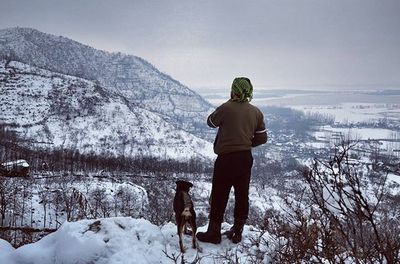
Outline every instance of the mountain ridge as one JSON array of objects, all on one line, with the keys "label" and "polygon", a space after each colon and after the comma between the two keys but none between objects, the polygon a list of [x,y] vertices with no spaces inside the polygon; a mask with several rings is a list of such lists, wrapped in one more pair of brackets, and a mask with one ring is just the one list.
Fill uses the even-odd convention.
[{"label": "mountain ridge", "polygon": [[179,128],[204,138],[207,131],[204,120],[214,107],[198,94],[166,74],[161,72],[149,62],[137,56],[113,52],[113,53],[97,49],[62,36],[57,36],[39,31],[33,28],[17,28],[9,28],[0,30],[0,57],[6,57],[41,68],[94,81],[103,86],[117,91],[131,103],[139,105],[143,108],[159,114],[163,119]]}]

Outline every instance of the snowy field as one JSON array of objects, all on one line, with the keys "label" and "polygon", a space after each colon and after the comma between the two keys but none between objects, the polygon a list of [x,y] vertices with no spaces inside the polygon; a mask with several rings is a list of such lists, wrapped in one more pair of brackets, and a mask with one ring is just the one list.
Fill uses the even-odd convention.
[{"label": "snowy field", "polygon": [[308,145],[317,148],[325,148],[329,146],[328,142],[333,142],[337,139],[344,138],[354,140],[360,140],[364,141],[373,140],[379,142],[377,145],[381,151],[386,153],[390,153],[396,156],[400,154],[398,152],[400,149],[400,132],[388,129],[376,128],[366,128],[362,127],[348,128],[337,127],[327,126],[321,126],[319,131],[315,131],[313,135],[318,142],[309,142]]},{"label": "snowy field", "polygon": [[337,134],[341,134],[347,136],[352,137],[352,139],[366,140],[371,139],[387,139],[393,137],[395,137],[397,133],[392,130],[387,129],[373,128],[344,128],[328,126],[321,126],[319,131],[314,133],[315,137],[319,140],[323,140],[332,135]]},{"label": "snowy field", "polygon": [[342,123],[354,123],[375,121],[383,119],[399,120],[400,116],[400,104],[382,103],[360,103],[354,102],[352,103],[342,103],[334,105],[296,105],[291,107],[297,110],[300,110],[307,113],[319,113],[329,115],[335,117],[335,122]]}]

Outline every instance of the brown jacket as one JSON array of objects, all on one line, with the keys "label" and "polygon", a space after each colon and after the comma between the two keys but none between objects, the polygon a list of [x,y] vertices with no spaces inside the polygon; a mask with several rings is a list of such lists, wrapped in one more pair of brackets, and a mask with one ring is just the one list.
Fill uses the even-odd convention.
[{"label": "brown jacket", "polygon": [[249,150],[253,147],[266,143],[267,139],[267,135],[262,112],[256,107],[247,102],[242,103],[229,100],[220,106],[212,113],[208,116],[207,123],[209,126],[214,128],[219,127],[219,129],[214,144],[214,152],[219,155],[233,152]]}]

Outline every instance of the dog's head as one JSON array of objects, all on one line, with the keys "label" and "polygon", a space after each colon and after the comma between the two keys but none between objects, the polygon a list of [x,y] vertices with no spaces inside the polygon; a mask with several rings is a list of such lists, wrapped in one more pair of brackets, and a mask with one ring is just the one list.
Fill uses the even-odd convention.
[{"label": "dog's head", "polygon": [[182,180],[178,180],[176,181],[177,189],[176,187],[177,192],[180,191],[190,192],[189,191],[189,190],[193,185],[192,183],[187,181]]}]

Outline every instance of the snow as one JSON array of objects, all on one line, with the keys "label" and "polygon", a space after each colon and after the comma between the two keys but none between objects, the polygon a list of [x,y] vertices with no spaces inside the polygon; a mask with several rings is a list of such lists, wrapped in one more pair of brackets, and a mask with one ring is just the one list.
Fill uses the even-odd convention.
[{"label": "snow", "polygon": [[335,122],[342,123],[352,123],[374,121],[385,118],[394,119],[398,118],[400,112],[400,108],[398,104],[374,103],[361,103],[356,101],[351,103],[343,103],[335,105],[299,105],[291,106],[291,108],[302,111],[306,113],[318,113],[332,116],[335,118]]},{"label": "snow", "polygon": [[[125,97],[116,93],[115,89],[100,87],[95,83],[81,78],[55,73],[14,61],[9,64],[16,72],[0,84],[0,123],[19,125],[15,130],[33,143],[52,148],[61,148],[78,149],[82,153],[110,154],[114,156],[149,156],[167,159],[187,160],[194,157],[209,160],[214,157],[212,143],[205,140],[189,132],[190,129],[176,127],[172,122],[166,121],[166,117],[159,112],[163,109],[166,114],[174,110],[178,115],[185,116],[194,122],[205,114],[195,96],[191,94],[186,95],[193,99],[185,98],[186,104],[194,104],[190,111],[180,108],[182,104],[176,104],[176,108],[164,109],[161,101],[152,105],[159,110],[152,112],[138,104],[130,104]],[[0,70],[6,72],[5,61],[0,61]]]},{"label": "snow", "polygon": [[316,131],[314,134],[317,140],[325,140],[333,135],[338,134],[345,136],[346,139],[348,135],[353,139],[363,140],[374,139],[389,139],[394,136],[396,132],[392,130],[379,128],[345,128],[326,126],[321,126],[319,131]]},{"label": "snow", "polygon": [[[7,254],[12,253],[10,252],[14,251],[14,249],[10,243],[5,240],[1,239],[0,240],[0,259],[6,255]],[[0,262],[3,263],[7,263],[5,262]]]},{"label": "snow", "polygon": [[389,173],[387,176],[387,181],[397,182],[395,183],[400,184],[400,175],[392,174],[394,173]]},{"label": "snow", "polygon": [[[203,123],[203,128],[207,128],[204,122],[207,113],[212,110],[211,105],[187,87],[163,73],[143,59],[135,56],[119,53],[111,53],[95,49],[67,38],[48,34],[29,28],[11,28],[0,30],[0,54],[15,54],[20,61],[55,72],[67,75],[78,76],[88,80],[97,80],[98,84],[120,94],[129,101],[161,116],[175,127],[195,133],[197,128],[192,123]],[[6,69],[0,69],[0,73],[9,71]],[[26,67],[30,73],[33,68]]]},{"label": "snow", "polygon": [[[60,191],[60,187],[69,194],[75,189],[84,195],[89,201],[89,206],[92,201],[91,193],[96,189],[101,190],[105,192],[105,197],[103,202],[113,204],[116,202],[115,197],[121,189],[125,192],[131,192],[131,195],[136,198],[131,200],[129,206],[132,215],[137,216],[143,215],[144,210],[149,204],[146,190],[141,186],[126,182],[105,181],[100,179],[91,179],[90,181],[84,182],[69,182],[61,186],[59,185],[50,185],[50,191],[55,192]],[[41,189],[35,186],[31,202],[32,206],[32,215],[36,222],[31,225],[29,217],[25,217],[25,221],[22,225],[30,225],[36,228],[43,228],[44,225],[48,228],[57,228],[59,224],[55,221],[56,217],[54,208],[47,208],[46,223],[44,223],[44,215],[45,215],[40,195]],[[62,222],[66,220],[66,214],[59,214],[57,221]],[[119,212],[118,215],[112,215],[115,216],[122,216]],[[5,221],[9,220],[6,216]]]},{"label": "snow", "polygon": [[1,165],[5,167],[18,166],[19,166],[27,168],[29,167],[29,165],[26,161],[21,159],[22,160],[11,161],[2,163]]},{"label": "snow", "polygon": [[[221,256],[237,256],[241,264],[247,261],[249,253],[253,250],[261,250],[268,253],[268,248],[262,247],[250,249],[246,248],[245,244],[249,244],[250,240],[261,234],[251,226],[245,226],[243,239],[242,243],[234,244],[224,236],[220,245],[198,242],[199,248],[195,249],[191,248],[191,237],[184,235],[184,244],[187,248],[184,254],[180,253],[175,224],[168,223],[160,227],[153,225],[148,220],[122,217],[92,220],[84,220],[76,222],[65,222],[58,231],[46,236],[36,243],[25,245],[17,249],[13,250],[7,242],[0,240],[0,249],[4,249],[0,255],[0,263],[15,264],[19,263],[42,264],[73,264],[84,263],[134,264],[163,263],[171,263],[170,257],[175,256],[180,261],[183,257],[188,263],[201,257],[201,263],[223,263]],[[230,225],[224,224],[222,228],[229,229]],[[206,227],[201,227],[198,231],[205,231]],[[266,254],[264,264],[268,258]]]}]

